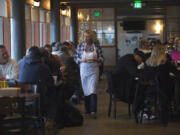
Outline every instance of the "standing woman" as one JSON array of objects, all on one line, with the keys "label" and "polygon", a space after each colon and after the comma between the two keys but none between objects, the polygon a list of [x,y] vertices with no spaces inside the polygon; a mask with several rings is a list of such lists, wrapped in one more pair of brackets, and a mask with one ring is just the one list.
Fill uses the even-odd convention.
[{"label": "standing woman", "polygon": [[79,64],[80,68],[81,83],[82,83],[83,92],[85,96],[85,104],[86,114],[91,114],[92,118],[95,119],[96,119],[97,107],[97,86],[99,78],[99,63],[103,62],[103,56],[102,51],[99,45],[95,44],[93,41],[93,34],[92,30],[86,30],[84,33],[84,41],[80,44],[77,47],[74,57],[76,63]]}]

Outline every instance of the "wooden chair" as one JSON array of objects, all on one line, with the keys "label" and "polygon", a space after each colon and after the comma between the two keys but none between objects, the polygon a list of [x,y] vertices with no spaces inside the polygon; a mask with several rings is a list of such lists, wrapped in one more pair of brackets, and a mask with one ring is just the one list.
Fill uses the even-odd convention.
[{"label": "wooden chair", "polygon": [[[169,95],[166,94],[160,87],[159,76],[158,72],[154,71],[144,71],[143,73],[145,77],[141,78],[138,82],[136,86],[136,91],[133,104],[133,111],[136,123],[140,123],[141,124],[143,120],[143,115],[145,114],[147,115],[147,119],[150,120],[153,113],[151,112],[154,112],[154,115],[161,120],[163,126],[167,126],[168,122],[168,120],[170,117],[169,111],[171,107],[170,104],[171,101]],[[149,100],[149,104],[147,101],[145,103],[145,100]],[[153,107],[154,107],[154,109],[150,109]]]},{"label": "wooden chair", "polygon": [[24,134],[24,116],[23,107],[24,99],[20,97],[10,97],[4,96],[6,97],[0,97],[0,122],[1,134],[5,135],[8,134]]},{"label": "wooden chair", "polygon": [[19,82],[18,85],[18,87],[20,87],[22,92],[21,96],[24,97],[25,102],[24,103],[25,109],[25,114],[32,116],[34,116],[30,118],[34,118],[32,120],[36,121],[38,128],[42,129],[41,130],[41,134],[44,135],[45,135],[45,117],[46,117],[43,113],[43,104],[44,100],[43,96],[43,92],[45,88],[45,84],[44,86],[41,82],[35,83],[25,83]]},{"label": "wooden chair", "polygon": [[[19,96],[15,97],[0,97],[0,119],[2,119],[2,123],[0,123],[0,126],[4,129],[3,131],[3,135],[10,134],[20,134],[24,135],[26,131],[24,130],[27,129],[33,129],[28,131],[33,131],[33,134],[37,134],[37,129],[41,129],[41,134],[44,135],[45,135],[45,121],[41,111],[41,98],[40,94],[42,90],[41,89],[40,84],[32,84],[24,83],[20,83],[16,86],[21,88],[21,93]],[[10,128],[18,129],[18,132],[10,132],[9,129]],[[14,125],[10,124],[5,124],[10,122],[14,122],[16,123],[18,122],[19,123]],[[12,118],[8,116],[16,116],[12,119],[8,119],[7,121],[6,117]]]},{"label": "wooden chair", "polygon": [[[112,100],[113,102],[113,106],[114,104],[113,108],[114,106],[113,113],[113,118],[116,119],[116,113],[117,111],[116,106],[116,102],[121,100],[119,98],[118,99],[114,91],[114,87],[113,82],[112,72],[108,71],[109,72],[105,72],[105,73],[107,80],[108,84],[108,88],[107,92],[109,93],[110,100],[109,101],[108,116],[109,118],[111,114]],[[129,118],[131,116],[131,112],[130,108],[131,106],[129,102],[128,104],[128,112]]]}]

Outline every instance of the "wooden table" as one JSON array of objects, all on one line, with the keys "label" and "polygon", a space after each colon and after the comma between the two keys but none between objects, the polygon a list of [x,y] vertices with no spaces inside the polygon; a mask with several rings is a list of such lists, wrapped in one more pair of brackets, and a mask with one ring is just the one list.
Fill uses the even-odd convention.
[{"label": "wooden table", "polygon": [[20,92],[21,88],[17,87],[8,87],[6,88],[0,88],[0,97],[6,96],[15,97],[20,96]]}]

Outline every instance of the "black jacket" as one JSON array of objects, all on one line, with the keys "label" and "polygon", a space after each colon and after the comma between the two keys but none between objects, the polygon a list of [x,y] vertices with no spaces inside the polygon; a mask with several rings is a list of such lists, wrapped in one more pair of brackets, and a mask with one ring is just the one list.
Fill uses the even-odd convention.
[{"label": "black jacket", "polygon": [[40,57],[26,57],[26,56],[18,62],[19,68],[19,82],[30,83],[37,83],[38,81],[42,81],[46,83],[48,85],[53,85],[53,81],[50,71],[49,67],[45,64],[42,63]]},{"label": "black jacket", "polygon": [[[159,65],[161,66],[153,67],[145,65],[145,67],[142,73],[142,77],[139,82],[140,83],[137,83],[135,96],[133,104],[133,113],[134,113],[136,118],[137,118],[138,112],[143,109],[144,105],[144,101],[145,99],[148,95],[146,94],[152,94],[153,92],[153,97],[155,97],[157,101],[157,106],[155,107],[158,107],[159,118],[161,119],[162,123],[163,124],[167,124],[169,116],[169,112],[170,102],[171,98],[174,93],[173,88],[174,85],[172,77],[170,77],[169,72],[173,73],[178,77],[180,77],[180,71],[176,70],[176,68],[169,62],[167,62],[164,64]],[[145,82],[147,83],[142,83],[142,81]]]},{"label": "black jacket", "polygon": [[120,58],[118,62],[113,71],[113,83],[116,96],[121,100],[125,102],[132,103],[134,97],[134,93],[135,89],[134,90],[135,85],[135,81],[134,79],[137,75],[138,70],[137,67],[137,63],[134,58],[133,54],[129,54]]}]

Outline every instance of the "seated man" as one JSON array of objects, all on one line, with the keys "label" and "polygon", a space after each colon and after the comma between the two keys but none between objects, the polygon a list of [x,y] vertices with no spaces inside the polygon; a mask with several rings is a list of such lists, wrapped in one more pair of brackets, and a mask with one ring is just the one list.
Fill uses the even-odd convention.
[{"label": "seated man", "polygon": [[6,46],[0,45],[0,80],[4,80],[11,79],[17,80],[18,78],[18,65],[16,61],[10,58],[9,57],[9,56],[5,47]]},{"label": "seated man", "polygon": [[53,85],[53,80],[51,76],[49,67],[45,64],[42,63],[41,59],[41,55],[40,51],[38,47],[33,46],[33,47],[30,48],[29,51],[28,55],[24,57],[20,60],[18,64],[19,64],[19,82],[30,83],[36,83],[41,80],[42,81],[48,83],[49,85]]},{"label": "seated man", "polygon": [[40,80],[43,84],[43,91],[41,91],[41,109],[42,109],[44,114],[47,114],[47,118],[54,121],[56,116],[57,111],[57,107],[58,108],[55,100],[54,99],[54,95],[55,91],[53,88],[53,79],[51,75],[51,72],[48,66],[42,62],[41,55],[41,53],[38,47],[34,46],[28,50],[28,51],[27,55],[23,57],[24,58],[20,60],[18,64],[19,64],[19,83],[38,83]]},{"label": "seated man", "polygon": [[[52,77],[53,73],[50,69],[49,66],[49,64],[44,61],[44,64],[43,62],[42,55],[43,57],[42,53],[38,47],[37,47],[34,46],[30,48],[27,54],[23,59],[19,61],[19,80],[20,82],[29,83],[37,83],[40,79],[42,83],[43,82],[45,83],[43,84],[46,88],[43,89],[43,91],[41,91],[41,101],[43,99],[43,111],[46,111],[48,119],[48,120],[52,120],[55,127],[62,128],[67,121],[69,114],[71,113],[66,110],[66,105],[67,105],[65,101],[64,96],[62,93],[63,89],[54,86],[54,82]],[[69,123],[70,121],[70,120],[68,121]]]},{"label": "seated man", "polygon": [[150,46],[151,48],[150,43],[148,40],[148,39],[145,38],[141,40],[140,43],[139,50],[143,52],[144,53],[144,57],[145,57],[144,61],[150,57],[151,53],[151,51]]},{"label": "seated man", "polygon": [[137,66],[142,63],[144,55],[142,51],[137,50],[133,53],[135,54],[128,54],[124,56],[121,57],[118,62],[113,71],[113,77],[115,90],[117,97],[121,98],[119,99],[125,102],[132,103],[134,95],[134,90],[133,92],[134,84],[134,80],[137,75],[138,71],[138,67]]}]

